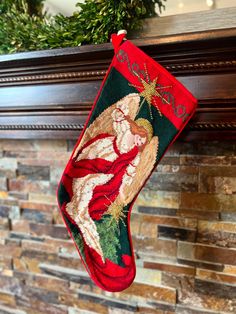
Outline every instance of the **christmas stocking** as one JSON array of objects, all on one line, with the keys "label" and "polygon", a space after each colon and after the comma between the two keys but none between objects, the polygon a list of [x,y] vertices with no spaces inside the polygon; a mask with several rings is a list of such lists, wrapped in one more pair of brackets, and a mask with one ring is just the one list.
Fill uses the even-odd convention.
[{"label": "christmas stocking", "polygon": [[180,133],[195,111],[197,102],[187,89],[160,65],[129,41],[123,39],[125,34],[120,35],[112,35],[112,40],[115,50],[115,55],[100,89],[83,131],[74,148],[73,152],[62,176],[57,193],[59,206],[66,226],[79,252],[84,265],[93,281],[101,288],[108,291],[122,291],[131,284],[135,276],[135,263],[130,230],[130,220],[131,210],[135,200],[145,183],[167,149]]}]

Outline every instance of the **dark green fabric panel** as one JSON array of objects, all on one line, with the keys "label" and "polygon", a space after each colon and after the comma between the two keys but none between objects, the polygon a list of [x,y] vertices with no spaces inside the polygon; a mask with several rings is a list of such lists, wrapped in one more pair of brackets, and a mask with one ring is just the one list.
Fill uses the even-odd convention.
[{"label": "dark green fabric panel", "polygon": [[71,222],[62,212],[62,214],[72,234],[74,240],[83,258],[83,260],[86,264],[86,262],[84,254],[84,243],[78,227]]},{"label": "dark green fabric panel", "polygon": [[[157,110],[154,106],[149,107],[148,103],[145,101],[141,108],[141,109],[136,117],[136,119],[140,118],[144,118],[148,120],[152,123],[153,129],[153,135],[158,136],[159,142],[158,152],[157,157],[157,161],[159,161],[166,149],[173,139],[173,138],[178,132],[178,131],[175,127],[163,114],[161,117]],[[151,112],[153,120],[152,118],[151,120],[150,110],[151,108]]]},{"label": "dark green fabric panel", "polygon": [[100,95],[94,110],[91,116],[88,126],[106,109],[127,95],[131,93],[135,93],[138,91],[133,87],[128,85],[128,81],[114,68],[113,67],[103,87],[103,89]]},{"label": "dark green fabric panel", "polygon": [[65,201],[66,203],[70,202],[70,197],[66,189],[62,183],[60,183],[60,186],[59,184],[57,195],[58,193],[58,199],[60,207],[62,206]]},{"label": "dark green fabric panel", "polygon": [[120,219],[119,224],[120,232],[119,236],[120,246],[120,251],[118,251],[118,253],[119,255],[124,254],[131,256],[131,249],[129,241],[128,230],[128,214],[129,206],[127,206],[123,209],[126,216],[123,220],[123,223]]}]

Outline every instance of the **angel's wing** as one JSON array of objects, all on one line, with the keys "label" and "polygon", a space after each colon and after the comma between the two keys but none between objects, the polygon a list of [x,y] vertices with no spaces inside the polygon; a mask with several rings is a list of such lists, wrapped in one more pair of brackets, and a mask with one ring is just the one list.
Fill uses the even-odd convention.
[{"label": "angel's wing", "polygon": [[99,185],[105,184],[112,178],[113,174],[89,174],[85,177],[81,178],[75,178],[72,185],[73,187],[73,195],[71,200],[66,206],[66,210],[70,217],[75,221],[83,235],[84,240],[88,246],[94,249],[101,257],[104,262],[103,252],[100,244],[100,240],[96,225],[94,221],[90,216],[88,206],[93,194],[93,190],[91,187],[95,186],[95,182]]},{"label": "angel's wing", "polygon": [[127,109],[125,113],[127,116],[128,114],[133,121],[138,111],[140,98],[139,94],[135,93],[131,93],[112,105],[101,113],[96,119],[86,130],[80,143],[74,152],[72,159],[76,156],[78,151],[85,143],[93,138],[97,135],[103,133],[107,133],[115,136],[115,132],[113,128],[112,112],[121,105],[124,105]]},{"label": "angel's wing", "polygon": [[150,142],[145,148],[142,153],[140,159],[140,161],[136,169],[136,174],[133,179],[132,184],[129,186],[125,186],[123,196],[122,198],[120,194],[117,199],[117,203],[124,205],[122,206],[126,205],[131,202],[146,180],[150,174],[155,164],[158,148],[158,137],[154,136]]}]

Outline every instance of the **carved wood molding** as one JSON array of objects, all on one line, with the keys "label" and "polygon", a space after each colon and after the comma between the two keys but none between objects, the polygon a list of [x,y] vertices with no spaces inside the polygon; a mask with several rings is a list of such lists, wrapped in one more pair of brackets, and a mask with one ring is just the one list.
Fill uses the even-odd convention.
[{"label": "carved wood molding", "polygon": [[[4,125],[0,125],[0,130],[52,130],[56,131],[67,130],[75,130],[82,131],[85,124],[17,124],[13,125],[11,124],[8,124]],[[216,122],[218,123],[210,122],[196,122],[194,123],[189,123],[189,125],[185,128],[193,130],[215,130],[213,131],[222,130],[235,130],[236,132],[236,122],[229,123],[225,122]]]},{"label": "carved wood molding", "polygon": [[94,71],[78,72],[72,71],[74,72],[49,73],[50,74],[40,74],[32,75],[28,76],[24,75],[9,77],[0,77],[0,86],[9,85],[14,85],[33,84],[45,82],[48,83],[53,82],[58,82],[79,81],[87,81],[99,79],[101,80],[105,75],[106,74],[106,70],[100,70],[98,71]]},{"label": "carved wood molding", "polygon": [[[27,84],[45,83],[49,83],[75,81],[81,81],[102,80],[106,73],[106,70],[88,71],[78,72],[80,71],[52,73],[44,74],[29,75],[9,76],[0,77],[0,86],[11,85],[18,85],[16,86]],[[236,60],[228,60],[224,61],[211,61],[205,62],[185,63],[167,64],[163,64],[167,70],[175,74],[185,74],[202,72],[202,70],[209,72],[217,70],[223,71],[228,71],[233,72],[236,68]]]},{"label": "carved wood molding", "polygon": [[203,122],[197,123],[199,122],[193,123],[191,123],[186,127],[192,130],[215,130],[213,131],[222,130],[235,130],[236,132],[236,122],[224,122],[218,121],[220,122]]},{"label": "carved wood molding", "polygon": [[84,125],[85,124],[30,124],[26,124],[20,125],[0,125],[0,130],[52,130],[56,131],[69,130],[76,130],[80,131],[83,129]]},{"label": "carved wood molding", "polygon": [[222,69],[229,70],[229,69],[233,71],[236,66],[236,60],[231,60],[227,61],[214,61],[202,62],[198,62],[187,64],[182,64],[166,65],[166,69],[172,72],[177,73],[185,73],[191,71],[198,72],[202,70],[209,71],[213,71],[217,69],[222,70]]}]

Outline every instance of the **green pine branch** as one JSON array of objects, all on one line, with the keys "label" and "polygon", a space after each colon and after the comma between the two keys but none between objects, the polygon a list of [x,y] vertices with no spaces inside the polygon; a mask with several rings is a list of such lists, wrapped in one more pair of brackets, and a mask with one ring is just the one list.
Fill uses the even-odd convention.
[{"label": "green pine branch", "polygon": [[107,258],[115,263],[118,263],[118,258],[117,249],[120,248],[119,235],[119,228],[115,220],[111,220],[110,216],[104,215],[102,219],[98,221],[95,221],[100,240],[100,243],[103,253],[105,259]]}]

